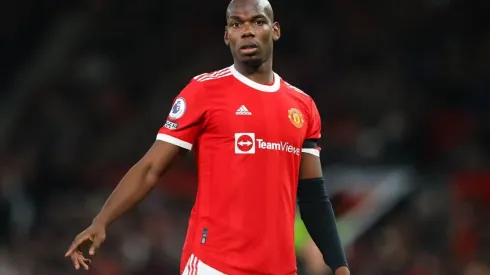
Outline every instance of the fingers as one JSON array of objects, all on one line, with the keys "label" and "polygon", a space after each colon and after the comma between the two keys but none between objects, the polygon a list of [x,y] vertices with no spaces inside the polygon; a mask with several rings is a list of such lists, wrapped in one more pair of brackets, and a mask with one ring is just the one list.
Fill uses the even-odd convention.
[{"label": "fingers", "polygon": [[75,251],[75,253],[71,254],[71,258],[73,263],[76,270],[79,270],[81,266],[84,270],[89,270],[89,266],[87,265],[91,262],[88,258],[87,260],[80,251]]},{"label": "fingers", "polygon": [[93,241],[91,246],[89,250],[89,255],[94,256],[96,252],[105,239],[105,236],[97,236],[97,235],[93,238],[92,242]]},{"label": "fingers", "polygon": [[65,257],[67,257],[75,253],[80,245],[84,242],[90,238],[89,234],[83,233],[79,235],[78,235],[73,242],[68,250],[65,255]]},{"label": "fingers", "polygon": [[89,271],[89,265],[91,261],[89,259],[85,258],[83,254],[80,250],[80,246],[85,242],[90,241],[92,244],[89,250],[89,255],[95,255],[96,252],[105,239],[105,232],[99,232],[89,233],[94,230],[86,230],[77,236],[66,253],[65,257],[71,256],[70,257],[76,270],[82,268]]},{"label": "fingers", "polygon": [[89,266],[87,265],[91,262],[88,258],[87,260],[83,255],[80,255],[78,259],[78,260],[80,264],[85,270],[89,270]]}]

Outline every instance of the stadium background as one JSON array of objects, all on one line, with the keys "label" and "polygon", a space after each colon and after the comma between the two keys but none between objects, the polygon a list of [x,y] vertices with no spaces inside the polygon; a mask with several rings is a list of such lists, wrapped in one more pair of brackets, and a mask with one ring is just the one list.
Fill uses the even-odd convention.
[{"label": "stadium background", "polygon": [[[345,242],[353,274],[408,274],[412,275],[453,274],[490,274],[490,173],[489,169],[490,151],[490,0],[361,0],[299,1],[282,0],[274,4],[277,19],[282,25],[283,37],[275,48],[275,69],[281,76],[310,94],[316,101],[323,119],[322,159],[328,186],[339,217],[339,230]],[[170,108],[171,100],[194,75],[228,66],[232,61],[222,39],[226,1],[96,0],[87,1],[24,0],[2,2],[0,10],[0,69],[0,275],[42,275],[75,274],[69,260],[62,257],[75,234],[86,227],[123,174],[151,145]],[[190,156],[172,170],[148,199],[112,227],[90,274],[178,274],[178,259],[195,190],[195,169]],[[325,274],[317,253],[298,223],[297,250],[302,274]]]}]

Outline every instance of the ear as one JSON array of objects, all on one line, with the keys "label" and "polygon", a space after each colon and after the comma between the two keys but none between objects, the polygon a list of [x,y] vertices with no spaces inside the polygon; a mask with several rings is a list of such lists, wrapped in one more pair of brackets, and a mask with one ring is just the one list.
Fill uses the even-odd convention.
[{"label": "ear", "polygon": [[281,33],[280,26],[278,22],[274,22],[272,26],[273,30],[273,41],[278,41],[280,39]]},{"label": "ear", "polygon": [[228,47],[230,43],[229,41],[228,34],[228,30],[227,26],[225,26],[224,39],[225,44],[226,44]]}]

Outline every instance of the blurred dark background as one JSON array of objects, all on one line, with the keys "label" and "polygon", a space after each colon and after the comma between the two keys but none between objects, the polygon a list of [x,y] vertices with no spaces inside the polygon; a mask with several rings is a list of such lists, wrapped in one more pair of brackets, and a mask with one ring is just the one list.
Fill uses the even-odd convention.
[{"label": "blurred dark background", "polygon": [[[283,35],[275,47],[275,71],[289,82],[311,95],[317,104],[323,120],[322,161],[350,261],[353,274],[398,274],[407,275],[460,274],[471,275],[490,274],[490,15],[490,0],[355,0],[303,1],[281,0],[273,4]],[[169,110],[172,100],[193,76],[230,66],[233,60],[223,41],[226,1],[99,0],[81,1],[2,1],[0,6],[0,275],[42,275],[75,274],[69,262],[63,255],[75,235],[87,226],[124,173],[142,156],[152,143]],[[181,248],[196,188],[194,160],[190,155],[165,176],[158,188],[140,206],[110,228],[108,237],[89,274],[177,274]],[[297,247],[300,274],[326,274],[306,237]]]}]

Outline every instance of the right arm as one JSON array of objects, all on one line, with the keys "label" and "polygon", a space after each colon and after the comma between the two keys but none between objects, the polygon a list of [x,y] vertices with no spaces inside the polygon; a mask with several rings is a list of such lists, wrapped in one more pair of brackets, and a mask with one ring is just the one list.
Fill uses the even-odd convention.
[{"label": "right arm", "polygon": [[147,196],[161,177],[168,169],[181,152],[185,152],[182,148],[166,142],[157,140],[149,150],[126,174],[112,193],[99,213],[93,222],[102,225],[105,229],[123,214],[134,206]]},{"label": "right arm", "polygon": [[92,222],[92,225],[77,236],[66,253],[65,257],[71,256],[73,262],[76,269],[79,269],[81,265],[84,269],[88,270],[87,260],[80,251],[79,248],[83,243],[90,240],[93,243],[89,250],[89,255],[94,255],[96,251],[105,239],[105,231],[108,226],[146,197],[161,177],[176,159],[176,158],[187,150],[167,142],[157,140],[149,150],[126,174],[109,197],[99,213]]},{"label": "right arm", "polygon": [[93,243],[89,250],[89,255],[94,255],[99,246],[105,239],[105,230],[109,226],[123,214],[129,210],[146,197],[161,177],[181,153],[191,150],[194,142],[198,137],[205,124],[205,111],[203,94],[204,88],[198,81],[191,81],[181,92],[175,100],[166,122],[157,134],[157,140],[145,155],[128,171],[108,199],[100,212],[94,219],[91,226],[77,236],[66,253],[66,257],[70,256],[76,269],[83,268],[88,269],[87,261],[84,257],[79,248],[81,244],[89,240]]}]

